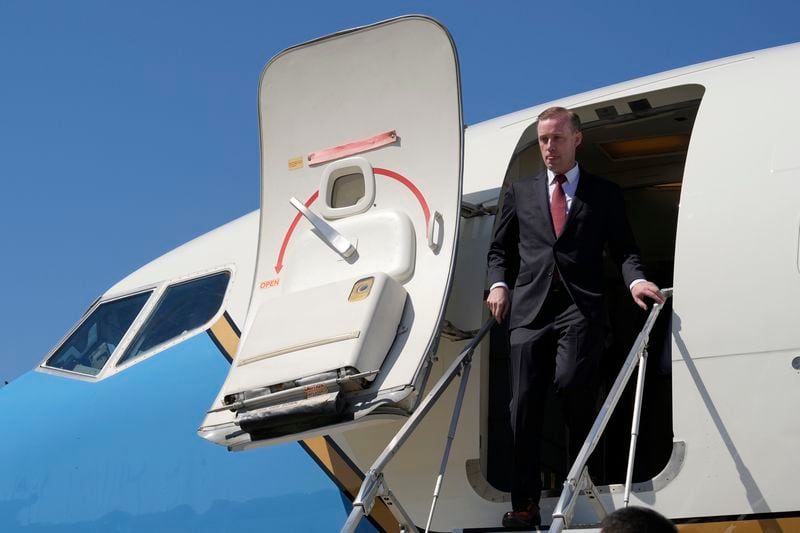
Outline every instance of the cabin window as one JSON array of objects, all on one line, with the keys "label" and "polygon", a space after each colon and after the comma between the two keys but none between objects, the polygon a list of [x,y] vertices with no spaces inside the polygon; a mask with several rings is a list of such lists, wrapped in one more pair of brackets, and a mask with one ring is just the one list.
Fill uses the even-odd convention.
[{"label": "cabin window", "polygon": [[153,291],[149,291],[102,303],[93,311],[45,363],[45,366],[95,376],[100,372],[135,319],[142,309]]},{"label": "cabin window", "polygon": [[121,365],[157,348],[200,327],[216,315],[222,303],[230,277],[230,272],[225,271],[198,279],[172,285],[166,290],[152,313],[116,365]]},{"label": "cabin window", "polygon": [[[575,157],[586,171],[606,178],[622,187],[629,220],[639,246],[649,279],[661,287],[673,286],[673,269],[680,197],[684,181],[684,166],[691,153],[691,138],[705,89],[698,85],[683,85],[574,108],[582,120],[583,140]],[[672,452],[671,305],[670,300],[651,333],[644,401],[633,481],[648,481],[664,469]],[[492,330],[489,356],[484,364],[488,367],[488,386],[484,395],[486,444],[482,449],[482,467],[487,481],[499,490],[510,490],[511,433],[508,410],[509,397],[508,332],[502,324]],[[611,330],[611,342],[602,361],[602,398],[608,392],[647,316],[635,306],[616,266],[609,262],[606,272],[606,290]],[[597,485],[623,482],[626,467],[635,377],[629,384],[590,463],[593,480]],[[551,391],[545,416],[542,445],[543,486],[557,493],[573,459],[567,452],[567,439],[558,398]],[[521,135],[506,172],[504,185],[542,172],[544,168],[537,141],[536,122]]]}]

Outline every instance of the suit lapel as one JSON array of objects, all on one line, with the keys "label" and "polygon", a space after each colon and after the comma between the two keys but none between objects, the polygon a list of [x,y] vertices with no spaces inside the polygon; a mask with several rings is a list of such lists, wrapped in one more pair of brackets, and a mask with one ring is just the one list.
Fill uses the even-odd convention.
[{"label": "suit lapel", "polygon": [[542,214],[542,219],[548,223],[550,228],[550,232],[555,240],[555,231],[551,215],[548,191],[548,185],[547,173],[543,172],[537,176],[533,183],[534,193],[538,207]]},{"label": "suit lapel", "polygon": [[584,202],[582,198],[586,191],[587,185],[585,183],[591,179],[590,175],[582,170],[581,168],[580,173],[579,181],[569,209],[562,233],[563,236],[580,212],[584,205]]}]

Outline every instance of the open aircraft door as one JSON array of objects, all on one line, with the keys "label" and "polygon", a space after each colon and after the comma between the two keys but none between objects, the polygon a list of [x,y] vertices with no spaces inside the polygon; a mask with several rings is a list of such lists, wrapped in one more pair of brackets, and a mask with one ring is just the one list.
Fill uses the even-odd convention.
[{"label": "open aircraft door", "polygon": [[463,133],[458,64],[454,45],[446,29],[431,19],[413,15],[347,31],[288,49],[271,60],[262,74],[259,90],[262,165],[261,214],[258,256],[251,304],[231,371],[199,431],[201,436],[234,449],[327,433],[337,427],[411,413],[428,367],[427,361],[436,346],[454,265],[460,213]]}]

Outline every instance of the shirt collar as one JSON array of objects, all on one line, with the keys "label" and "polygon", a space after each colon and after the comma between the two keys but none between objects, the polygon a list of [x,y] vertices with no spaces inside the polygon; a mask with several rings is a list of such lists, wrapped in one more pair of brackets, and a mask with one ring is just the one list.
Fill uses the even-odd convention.
[{"label": "shirt collar", "polygon": [[[567,179],[568,183],[573,184],[577,181],[580,175],[580,171],[579,166],[576,161],[576,163],[565,175]],[[556,174],[551,170],[547,168],[548,184],[553,185]]]}]

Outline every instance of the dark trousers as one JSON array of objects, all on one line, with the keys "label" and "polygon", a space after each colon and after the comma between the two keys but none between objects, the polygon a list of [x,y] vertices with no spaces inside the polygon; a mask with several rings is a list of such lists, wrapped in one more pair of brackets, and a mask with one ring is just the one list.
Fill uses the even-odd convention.
[{"label": "dark trousers", "polygon": [[512,504],[514,510],[525,510],[531,501],[538,504],[542,487],[540,467],[540,445],[547,390],[551,383],[562,401],[564,418],[570,433],[569,445],[571,460],[575,459],[596,417],[596,400],[600,359],[608,330],[603,324],[592,323],[582,315],[564,288],[551,290],[541,310],[534,321],[527,326],[513,329],[510,335],[510,350],[512,396],[511,405],[511,422],[514,439],[513,447]]}]

